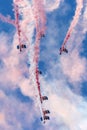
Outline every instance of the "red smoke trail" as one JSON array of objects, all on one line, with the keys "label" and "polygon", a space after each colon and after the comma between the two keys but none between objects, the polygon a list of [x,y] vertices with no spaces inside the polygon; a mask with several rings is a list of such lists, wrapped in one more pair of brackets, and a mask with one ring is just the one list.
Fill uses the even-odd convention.
[{"label": "red smoke trail", "polygon": [[18,7],[15,3],[14,5],[14,9],[15,15],[15,22],[17,30],[19,42],[19,43],[21,47],[21,31],[19,23],[19,12]]},{"label": "red smoke trail", "polygon": [[35,48],[35,53],[34,57],[36,64],[36,69],[35,67],[36,72],[35,70],[36,74],[36,81],[38,89],[40,100],[42,103],[41,99],[42,101],[41,96],[40,86],[39,77],[39,72],[38,65],[39,59],[39,55],[40,49],[39,51],[40,42],[41,34],[44,34],[46,29],[46,17],[44,7],[44,0],[36,0],[38,1],[34,0],[33,1],[33,11],[35,20],[36,28],[36,35],[35,46],[34,50]]},{"label": "red smoke trail", "polygon": [[34,0],[33,1],[33,10],[35,21],[36,27],[36,31],[44,34],[46,29],[46,17],[44,7],[44,0],[36,0],[38,1]]},{"label": "red smoke trail", "polygon": [[39,35],[38,32],[36,36],[35,49],[34,47],[35,51],[34,50],[35,54],[34,52],[35,56],[34,54],[34,60],[36,64],[35,69],[36,83],[38,91],[39,97],[39,102],[40,100],[39,104],[41,115],[44,121],[45,124],[44,115],[45,117],[44,112],[42,104],[42,100],[43,102],[42,97],[40,85],[39,74],[38,64],[39,60],[39,55],[40,51],[39,47],[40,43]]},{"label": "red smoke trail", "polygon": [[83,0],[77,0],[77,5],[74,17],[69,28],[63,43],[61,49],[62,47],[62,51],[65,46],[67,42],[70,37],[72,32],[78,21],[81,11],[81,10],[83,6]]},{"label": "red smoke trail", "polygon": [[0,15],[0,19],[5,22],[6,22],[15,26],[15,20],[13,20],[9,17],[11,16],[6,17],[1,14]]},{"label": "red smoke trail", "polygon": [[37,67],[36,68],[36,81],[38,89],[40,100],[42,104],[42,99],[40,87],[39,74],[38,75],[39,71]]},{"label": "red smoke trail", "polygon": [[[23,31],[19,17],[20,15],[19,10],[19,6],[17,5],[19,3],[17,3],[15,4],[14,5],[15,20],[15,23],[17,31],[19,44],[21,46],[23,42],[28,41],[29,43],[29,41],[24,32]],[[21,1],[17,1],[17,2],[21,2],[22,0]],[[20,48],[20,50],[21,50],[21,49]]]},{"label": "red smoke trail", "polygon": [[41,93],[41,89],[40,86],[41,88],[40,84],[39,75],[39,70],[38,65],[39,59],[40,47],[39,49],[40,44],[40,40],[43,35],[45,34],[46,28],[46,17],[44,7],[44,0],[37,0],[39,1],[33,0],[34,7],[33,5],[34,9],[34,14],[36,26],[36,36],[34,50],[34,57],[35,67],[35,71],[36,83],[38,91],[39,97],[38,96],[40,103],[39,104],[42,117],[42,118],[45,124],[45,119],[46,117],[44,113],[44,110],[42,105],[43,101],[42,103],[43,100],[43,97]]},{"label": "red smoke trail", "polygon": [[39,55],[40,51],[39,47],[40,45],[39,34],[37,32],[36,37],[35,46],[34,50],[35,48],[34,53],[35,51],[34,55],[34,59],[36,64],[35,73],[36,77],[36,81],[38,89],[40,100],[41,102],[41,94],[40,87],[39,74],[38,64],[39,60]]}]

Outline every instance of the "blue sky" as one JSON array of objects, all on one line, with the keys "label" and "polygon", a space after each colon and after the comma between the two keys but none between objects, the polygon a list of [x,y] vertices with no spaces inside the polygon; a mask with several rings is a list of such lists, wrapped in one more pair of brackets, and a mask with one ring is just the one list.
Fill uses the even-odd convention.
[{"label": "blue sky", "polygon": [[[28,40],[26,43],[27,48],[20,54],[16,47],[19,42],[18,41],[17,32],[15,27],[10,24],[0,20],[0,37],[1,41],[0,56],[0,130],[49,130],[87,130],[87,86],[87,49],[86,45],[87,39],[87,15],[86,17],[87,11],[87,1],[81,0],[74,1],[72,0],[64,0],[60,1],[56,0],[45,0],[44,4],[46,16],[46,36],[40,40],[40,48],[39,61],[38,65],[40,70],[42,71],[42,75],[40,75],[40,83],[41,91],[42,95],[48,95],[49,100],[42,105],[51,111],[50,116],[50,120],[43,124],[40,120],[41,115],[39,105],[35,88],[36,87],[35,82],[33,68],[34,64],[32,61],[34,50],[33,52],[33,47],[35,44],[35,25],[33,20],[31,19],[32,15],[29,13],[29,18],[24,14],[27,10],[31,11],[30,8],[32,1],[28,0],[24,0],[23,4],[19,2],[20,7],[27,3],[27,8],[23,7],[21,12],[23,11],[24,16],[21,22],[21,28]],[[77,21],[77,25],[73,28],[70,39],[67,41],[66,46],[69,52],[68,54],[64,53],[60,56],[59,54],[59,50],[63,42],[67,32],[70,27],[71,23],[73,20],[77,6],[79,5],[78,3],[82,2],[83,7]],[[5,16],[10,15],[13,20],[14,18],[14,14],[13,9],[12,0],[6,0],[0,1],[0,13]],[[27,22],[30,19],[29,24]]]}]

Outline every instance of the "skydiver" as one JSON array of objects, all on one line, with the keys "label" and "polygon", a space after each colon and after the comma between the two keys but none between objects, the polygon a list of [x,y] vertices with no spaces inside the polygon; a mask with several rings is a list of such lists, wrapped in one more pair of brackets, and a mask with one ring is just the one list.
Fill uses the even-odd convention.
[{"label": "skydiver", "polygon": [[50,117],[48,116],[44,116],[44,120],[50,120]]},{"label": "skydiver", "polygon": [[17,44],[17,48],[18,50],[21,46],[21,48],[26,48],[26,45],[24,44],[20,45],[22,46],[18,45]]},{"label": "skydiver", "polygon": [[45,110],[43,111],[44,115],[46,114],[50,114],[50,111],[49,110]]},{"label": "skydiver", "polygon": [[20,53],[22,51],[21,48],[26,48],[26,45],[24,44],[20,45],[22,46],[18,45],[17,44],[17,49],[20,49]]},{"label": "skydiver", "polygon": [[44,125],[45,123],[45,119],[44,121],[42,117],[40,118],[42,122],[43,121]]},{"label": "skydiver", "polygon": [[60,48],[60,54],[61,56],[63,50],[65,52],[68,53],[68,50],[67,49],[63,47],[64,48]]},{"label": "skydiver", "polygon": [[40,118],[42,122],[43,120],[45,124],[45,120],[50,120],[50,117],[49,116],[45,116],[42,118],[43,117]]},{"label": "skydiver", "polygon": [[45,34],[41,34],[41,37],[45,37]]},{"label": "skydiver", "polygon": [[39,71],[38,70],[39,74],[43,74],[41,73],[43,72]]},{"label": "skydiver", "polygon": [[26,45],[24,44],[21,45],[22,48],[26,48]]},{"label": "skydiver", "polygon": [[46,96],[42,96],[42,100],[48,100],[48,97]]},{"label": "skydiver", "polygon": [[43,120],[42,116],[41,118],[40,118],[42,122]]},{"label": "skydiver", "polygon": [[62,50],[67,53],[68,53],[68,50],[65,48]]}]

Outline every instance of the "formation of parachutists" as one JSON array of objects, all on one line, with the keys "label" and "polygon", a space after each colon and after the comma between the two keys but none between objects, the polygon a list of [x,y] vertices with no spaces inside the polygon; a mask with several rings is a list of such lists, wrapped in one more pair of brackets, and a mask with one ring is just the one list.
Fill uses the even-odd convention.
[{"label": "formation of parachutists", "polygon": [[[14,0],[13,3],[14,10],[15,20],[13,20],[9,17],[6,17],[1,14],[0,15],[0,19],[3,21],[13,25],[16,27],[18,42],[17,49],[19,49],[21,54],[23,49],[26,49],[27,47],[24,41],[29,41],[28,36],[29,29],[28,31],[27,29],[30,22],[34,21],[36,32],[35,40],[35,44],[33,45],[29,42],[30,49],[29,50],[31,58],[30,61],[30,65],[31,65],[29,69],[30,69],[30,77],[32,84],[35,88],[37,95],[38,105],[39,103],[41,114],[41,122],[42,120],[44,124],[46,120],[50,120],[49,113],[50,115],[50,111],[47,109],[43,108],[44,101],[49,99],[48,98],[46,95],[43,95],[42,97],[40,86],[40,82],[39,77],[42,73],[38,68],[39,57],[39,53],[40,39],[43,37],[45,37],[46,25],[46,17],[44,5],[44,0],[32,0],[32,8],[30,5],[28,1],[26,0]],[[82,5],[83,0],[77,0],[77,7],[75,13],[75,14],[72,21],[65,38],[63,43],[60,49],[59,55],[60,54],[61,56],[62,52],[68,53],[68,51],[65,46],[67,42],[71,35],[72,31],[75,26],[77,22],[83,6]],[[22,17],[20,20],[20,16]],[[29,11],[30,9],[30,13]],[[28,17],[29,15],[29,19]],[[27,35],[24,35],[25,34]],[[32,80],[33,79],[35,80]]]}]

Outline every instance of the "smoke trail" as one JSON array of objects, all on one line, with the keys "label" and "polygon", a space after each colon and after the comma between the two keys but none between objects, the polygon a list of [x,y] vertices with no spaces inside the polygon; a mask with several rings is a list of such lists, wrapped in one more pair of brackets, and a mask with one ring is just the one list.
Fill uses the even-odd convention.
[{"label": "smoke trail", "polygon": [[70,37],[71,34],[78,21],[79,17],[81,13],[81,9],[83,8],[83,0],[77,0],[76,3],[77,1],[77,5],[74,17],[69,28],[63,43],[62,46],[63,49],[65,45]]},{"label": "smoke trail", "polygon": [[0,15],[0,19],[4,22],[6,22],[15,26],[15,21],[10,18],[10,16],[6,17],[1,14]]},{"label": "smoke trail", "polygon": [[45,28],[46,24],[46,18],[44,6],[44,0],[37,0],[39,1],[33,0],[33,9],[32,7],[34,16],[35,20],[36,28],[37,33],[38,31],[42,33],[45,33],[46,27]]},{"label": "smoke trail", "polygon": [[[36,71],[36,64],[35,55],[33,54],[35,54],[34,50],[34,46],[32,45],[30,45],[30,51],[29,49],[30,53],[29,51],[30,56],[29,57],[29,61],[31,65],[29,69],[30,77],[29,82],[30,80],[30,84],[33,85],[33,86],[35,90],[35,97],[36,95],[35,99],[37,106],[38,104],[40,109],[41,115],[43,118],[42,106],[41,108],[40,97],[40,93],[39,92],[41,91],[38,91],[38,87],[39,81],[38,80],[40,79],[37,79],[38,75],[38,73]],[[30,59],[30,57],[31,57],[31,58]]]},{"label": "smoke trail", "polygon": [[17,30],[18,38],[20,46],[21,46],[21,31],[19,23],[19,13],[18,6],[14,4],[14,8],[15,16],[15,22]]}]

